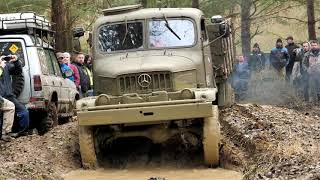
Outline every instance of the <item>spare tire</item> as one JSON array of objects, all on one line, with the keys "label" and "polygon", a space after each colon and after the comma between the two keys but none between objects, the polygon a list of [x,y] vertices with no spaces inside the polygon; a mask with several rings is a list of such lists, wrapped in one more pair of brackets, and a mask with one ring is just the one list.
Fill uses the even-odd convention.
[{"label": "spare tire", "polygon": [[16,97],[20,97],[19,96],[23,90],[24,86],[24,78],[23,74],[18,74],[20,75],[13,75],[12,78],[12,87],[13,93]]}]

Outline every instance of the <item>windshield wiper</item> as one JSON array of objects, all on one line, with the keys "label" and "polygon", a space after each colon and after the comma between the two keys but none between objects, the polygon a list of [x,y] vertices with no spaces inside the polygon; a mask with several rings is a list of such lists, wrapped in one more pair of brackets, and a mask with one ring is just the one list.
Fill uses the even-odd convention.
[{"label": "windshield wiper", "polygon": [[125,18],[126,31],[124,37],[123,41],[122,42],[122,47],[124,45],[126,38],[128,34],[128,27],[127,18]]},{"label": "windshield wiper", "polygon": [[166,26],[169,31],[170,29],[170,32],[176,36],[180,41],[181,39],[173,29],[171,28],[165,15],[164,14],[165,26]]}]

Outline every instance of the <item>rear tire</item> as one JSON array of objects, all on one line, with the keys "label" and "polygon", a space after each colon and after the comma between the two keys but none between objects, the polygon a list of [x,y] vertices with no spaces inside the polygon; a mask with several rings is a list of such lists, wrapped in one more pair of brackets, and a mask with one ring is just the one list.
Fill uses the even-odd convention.
[{"label": "rear tire", "polygon": [[220,133],[219,116],[218,107],[216,106],[212,106],[213,115],[212,117],[204,118],[203,133],[203,144],[204,158],[205,164],[211,167],[215,167],[219,165],[219,151]]},{"label": "rear tire", "polygon": [[83,168],[88,169],[94,169],[98,167],[97,159],[95,149],[93,132],[92,127],[88,126],[79,126],[79,139],[80,151],[82,163]]},{"label": "rear tire", "polygon": [[47,114],[41,121],[38,130],[39,134],[41,134],[41,135],[47,132],[54,127],[58,125],[58,113],[56,105],[54,102],[50,102],[47,109]]}]

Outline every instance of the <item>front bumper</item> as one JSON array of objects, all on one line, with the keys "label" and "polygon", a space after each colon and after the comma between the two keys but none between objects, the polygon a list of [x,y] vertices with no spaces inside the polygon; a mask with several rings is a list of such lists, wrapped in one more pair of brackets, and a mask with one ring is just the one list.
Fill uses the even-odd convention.
[{"label": "front bumper", "polygon": [[187,119],[208,117],[212,117],[212,103],[202,100],[192,99],[187,100],[177,100],[171,101],[151,102],[145,103],[125,104],[113,105],[97,106],[85,109],[78,111],[78,121],[80,126],[112,125],[119,124],[144,123],[158,123],[164,121]]}]

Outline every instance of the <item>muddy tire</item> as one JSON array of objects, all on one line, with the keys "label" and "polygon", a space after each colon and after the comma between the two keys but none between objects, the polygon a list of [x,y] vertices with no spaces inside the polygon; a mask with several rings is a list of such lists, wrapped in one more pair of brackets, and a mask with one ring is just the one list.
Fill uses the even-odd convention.
[{"label": "muddy tire", "polygon": [[92,127],[88,126],[79,126],[79,139],[80,151],[82,162],[82,164],[83,168],[88,169],[94,169],[98,167],[97,159],[95,149],[93,132]]},{"label": "muddy tire", "polygon": [[23,91],[24,85],[24,78],[23,74],[18,74],[20,75],[13,75],[12,78],[12,86],[13,94],[17,97],[19,97],[22,91]]},{"label": "muddy tire", "polygon": [[47,109],[47,113],[46,115],[41,121],[39,125],[38,130],[39,134],[41,134],[41,135],[47,132],[54,127],[58,125],[58,113],[56,105],[54,102],[50,102]]},{"label": "muddy tire", "polygon": [[218,107],[216,106],[212,106],[213,115],[212,117],[204,118],[203,135],[203,144],[204,158],[205,164],[211,167],[215,167],[219,165],[219,150],[220,134],[219,115]]}]

